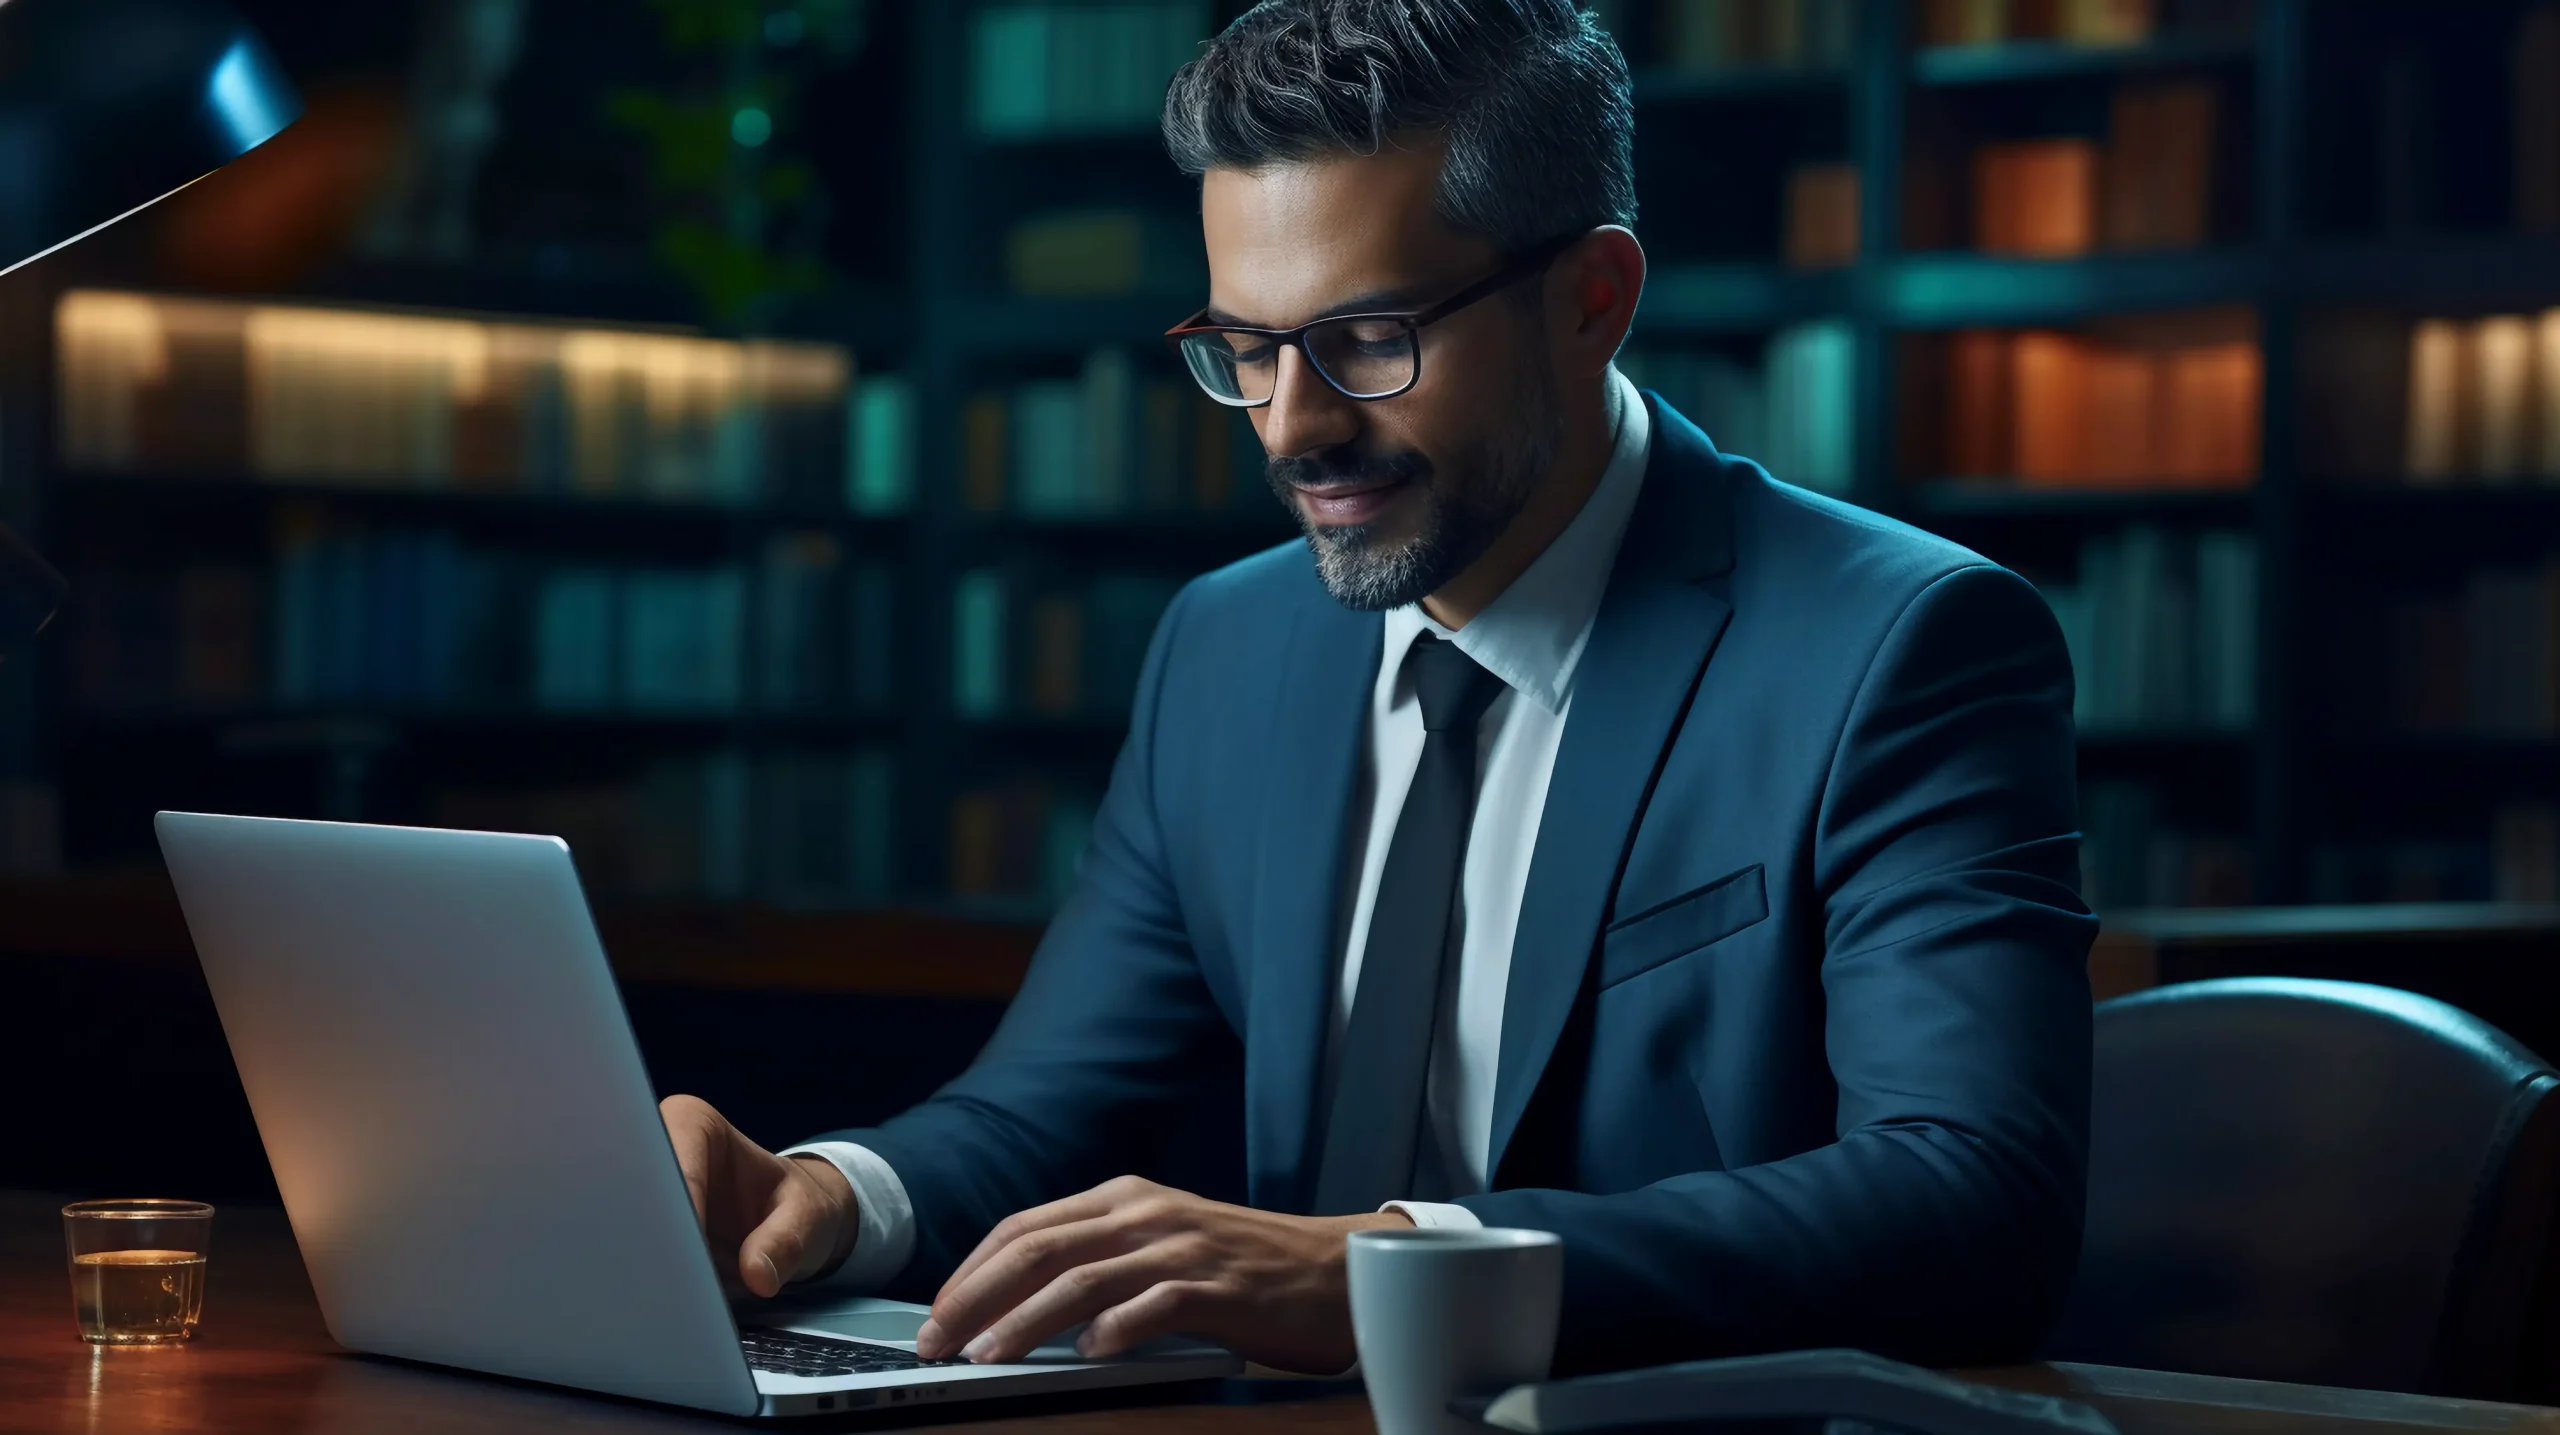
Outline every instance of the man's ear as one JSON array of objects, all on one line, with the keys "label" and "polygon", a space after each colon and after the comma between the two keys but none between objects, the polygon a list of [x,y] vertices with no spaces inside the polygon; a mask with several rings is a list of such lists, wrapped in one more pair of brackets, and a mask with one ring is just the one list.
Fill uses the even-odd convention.
[{"label": "man's ear", "polygon": [[1611,225],[1592,230],[1559,261],[1567,270],[1560,292],[1568,298],[1569,313],[1559,332],[1569,335],[1570,346],[1590,360],[1593,370],[1608,363],[1618,350],[1631,326],[1646,274],[1646,258],[1634,234],[1623,226]]}]

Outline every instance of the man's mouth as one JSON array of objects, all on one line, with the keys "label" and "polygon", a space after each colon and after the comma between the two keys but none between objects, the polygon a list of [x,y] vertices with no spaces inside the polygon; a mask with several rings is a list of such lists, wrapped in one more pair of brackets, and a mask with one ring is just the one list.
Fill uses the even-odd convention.
[{"label": "man's mouth", "polygon": [[1301,508],[1310,521],[1327,527],[1367,523],[1375,518],[1412,479],[1401,476],[1381,476],[1318,484],[1290,483],[1290,487],[1299,499]]}]

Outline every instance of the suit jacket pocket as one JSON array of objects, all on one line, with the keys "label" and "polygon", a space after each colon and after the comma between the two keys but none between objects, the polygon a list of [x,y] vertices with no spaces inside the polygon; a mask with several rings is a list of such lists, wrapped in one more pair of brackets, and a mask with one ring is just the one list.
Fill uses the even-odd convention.
[{"label": "suit jacket pocket", "polygon": [[1611,986],[1732,935],[1768,917],[1763,865],[1754,864],[1610,925],[1603,935],[1600,985]]}]

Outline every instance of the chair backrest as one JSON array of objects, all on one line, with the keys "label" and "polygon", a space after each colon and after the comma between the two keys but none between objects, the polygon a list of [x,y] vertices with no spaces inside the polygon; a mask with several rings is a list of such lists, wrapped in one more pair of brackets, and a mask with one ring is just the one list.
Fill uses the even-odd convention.
[{"label": "chair backrest", "polygon": [[2560,1081],[2550,1065],[2481,1020],[2436,1000],[2382,986],[2310,980],[2247,978],[2180,984],[2109,1001],[2096,1008],[2089,1202],[2076,1284],[2046,1353],[2052,1358],[2266,1379],[2490,1398],[2509,1396],[2528,1378],[2521,1357],[2560,1175]]}]

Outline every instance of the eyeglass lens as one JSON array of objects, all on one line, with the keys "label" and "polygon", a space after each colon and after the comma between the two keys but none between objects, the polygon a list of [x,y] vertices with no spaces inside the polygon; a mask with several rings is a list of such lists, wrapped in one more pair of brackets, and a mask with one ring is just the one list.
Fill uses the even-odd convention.
[{"label": "eyeglass lens", "polygon": [[[1399,321],[1352,317],[1315,324],[1304,332],[1305,351],[1322,377],[1352,398],[1376,398],[1398,393],[1415,382],[1418,364],[1418,342],[1414,329]],[[1185,336],[1181,349],[1194,376],[1212,397],[1229,404],[1252,405],[1268,402],[1274,392],[1282,343],[1260,334],[1225,331]]]}]

